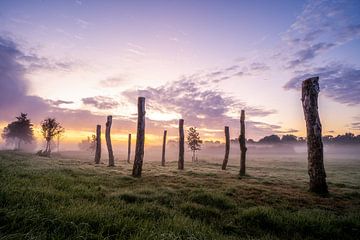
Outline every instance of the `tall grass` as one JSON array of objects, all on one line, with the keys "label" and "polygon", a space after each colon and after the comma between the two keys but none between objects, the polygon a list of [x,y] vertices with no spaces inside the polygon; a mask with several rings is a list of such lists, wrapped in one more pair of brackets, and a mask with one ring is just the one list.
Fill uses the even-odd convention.
[{"label": "tall grass", "polygon": [[232,168],[227,173],[217,169],[217,165],[203,163],[192,166],[188,164],[188,170],[177,172],[175,163],[170,163],[164,168],[155,163],[145,163],[145,172],[140,180],[130,177],[131,165],[112,168],[102,166],[96,167],[89,163],[71,159],[66,160],[58,158],[49,159],[11,152],[0,152],[0,239],[356,239],[360,234],[360,207],[359,190],[352,188],[357,183],[348,183],[349,187],[333,185],[331,189],[331,195],[326,198],[316,196],[306,191],[306,184],[302,181],[289,181],[276,175],[276,169],[272,169],[275,178],[261,177],[262,168],[249,169],[250,176],[242,179],[237,179],[237,168]]}]

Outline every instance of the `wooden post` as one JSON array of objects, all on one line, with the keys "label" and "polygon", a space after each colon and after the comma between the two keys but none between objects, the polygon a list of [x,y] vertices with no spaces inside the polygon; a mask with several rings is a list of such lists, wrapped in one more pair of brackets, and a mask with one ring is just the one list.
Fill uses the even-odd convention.
[{"label": "wooden post", "polygon": [[139,97],[138,100],[138,119],[137,130],[136,147],[135,156],[132,175],[134,177],[141,177],[143,160],[144,152],[145,131],[145,98],[143,97]]},{"label": "wooden post", "polygon": [[110,133],[112,122],[112,116],[110,115],[111,116],[107,116],[106,128],[105,135],[107,147],[109,155],[109,162],[108,166],[110,167],[114,166],[114,159],[112,146],[111,141]]},{"label": "wooden post", "polygon": [[128,154],[127,163],[130,163],[131,149],[131,134],[129,134],[128,137]]},{"label": "wooden post", "polygon": [[230,146],[230,138],[229,127],[227,126],[225,126],[225,136],[226,140],[225,149],[225,156],[223,161],[222,170],[226,170],[227,165],[229,156]]},{"label": "wooden post", "polygon": [[321,194],[325,194],[328,193],[328,187],[326,181],[326,174],[323,161],[323,151],[322,132],[322,128],[318,112],[318,94],[320,90],[318,81],[320,77],[314,77],[303,81],[302,86],[302,100],[301,98],[306,123],[307,135],[308,159],[308,172],[310,179],[309,188],[310,186],[310,191]]},{"label": "wooden post", "polygon": [[165,166],[165,158],[166,144],[167,130],[164,130],[163,140],[162,153],[162,158],[161,165],[164,166]]},{"label": "wooden post", "polygon": [[100,163],[101,155],[101,125],[97,125],[96,130],[96,143],[95,160],[95,164],[99,164]]},{"label": "wooden post", "polygon": [[179,122],[179,151],[178,168],[179,170],[183,170],[184,168],[184,135],[184,127],[183,129],[184,123],[184,119],[180,119]]},{"label": "wooden post", "polygon": [[240,133],[239,140],[241,153],[240,166],[240,176],[245,176],[245,171],[246,153],[247,149],[246,147],[245,128],[245,111],[243,110],[241,110],[240,125]]}]

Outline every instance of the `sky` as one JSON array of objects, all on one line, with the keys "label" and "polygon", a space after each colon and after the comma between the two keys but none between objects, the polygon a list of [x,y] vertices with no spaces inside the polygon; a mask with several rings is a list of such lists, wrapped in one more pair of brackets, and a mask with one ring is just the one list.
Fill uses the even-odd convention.
[{"label": "sky", "polygon": [[324,135],[335,135],[350,132],[360,135],[360,1],[302,1],[298,0],[250,1],[192,1],[188,0],[178,1],[123,1],[67,0],[63,1],[31,0],[24,1],[10,0],[0,0],[0,128],[4,127],[22,112],[26,112],[34,123],[37,135],[39,122],[46,117],[56,117],[66,130],[64,141],[74,144],[94,132],[97,123],[105,127],[106,115],[114,115],[112,134],[115,141],[126,141],[128,133],[136,134],[137,99],[140,95],[146,97],[146,143],[151,144],[160,144],[164,128],[168,130],[169,139],[177,139],[178,118],[185,118],[185,127],[196,126],[204,140],[224,140],[224,126],[230,126],[231,139],[238,136],[240,110],[244,109],[246,113],[247,138],[258,139],[269,134],[306,136],[305,125],[300,98],[300,85],[307,77],[320,76],[319,110]]}]

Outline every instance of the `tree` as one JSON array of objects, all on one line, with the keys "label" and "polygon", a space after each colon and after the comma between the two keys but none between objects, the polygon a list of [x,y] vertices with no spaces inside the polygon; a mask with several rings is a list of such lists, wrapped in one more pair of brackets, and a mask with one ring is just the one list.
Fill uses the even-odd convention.
[{"label": "tree", "polygon": [[297,143],[297,137],[295,135],[289,134],[287,135],[283,135],[281,139],[282,144],[283,143],[287,143],[289,144],[293,143]]},{"label": "tree", "polygon": [[44,156],[50,156],[51,152],[51,146],[50,142],[54,139],[53,138],[65,132],[65,129],[61,126],[59,122],[57,122],[55,118],[45,118],[41,123],[41,131],[43,136],[46,141],[46,147],[45,151],[39,153]]},{"label": "tree", "polygon": [[269,144],[273,144],[280,143],[281,141],[280,137],[277,135],[268,135],[270,136],[266,136],[258,141],[260,142],[258,143]]},{"label": "tree", "polygon": [[30,119],[27,118],[27,114],[25,113],[21,113],[20,116],[16,117],[16,121],[12,122],[5,127],[2,134],[2,138],[8,143],[14,143],[15,145],[15,149],[19,150],[21,147],[21,142],[27,143],[31,143],[32,142],[34,138],[33,133],[33,125],[30,120]]},{"label": "tree", "polygon": [[196,151],[201,150],[201,147],[202,141],[200,138],[199,134],[196,129],[196,127],[190,127],[188,131],[187,129],[187,141],[188,147],[191,149],[192,153],[192,162],[197,161]]},{"label": "tree", "polygon": [[78,146],[80,150],[93,152],[95,151],[96,143],[96,136],[94,135],[90,136],[92,137],[88,136],[87,139],[81,140],[81,141],[78,145]]}]

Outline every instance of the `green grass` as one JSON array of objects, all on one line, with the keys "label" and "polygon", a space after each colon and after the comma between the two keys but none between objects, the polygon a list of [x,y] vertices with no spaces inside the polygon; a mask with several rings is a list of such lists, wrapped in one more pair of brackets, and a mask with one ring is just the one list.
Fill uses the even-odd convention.
[{"label": "green grass", "polygon": [[248,175],[239,180],[237,166],[229,166],[228,171],[222,171],[219,164],[201,163],[187,163],[184,171],[177,171],[177,163],[171,161],[165,168],[154,162],[145,162],[143,169],[143,177],[139,179],[130,177],[132,166],[123,162],[117,163],[118,167],[110,168],[105,165],[95,166],[90,162],[76,159],[52,158],[43,158],[28,154],[2,151],[0,155],[0,239],[356,239],[360,234],[360,214],[359,163],[328,163],[327,167],[330,196],[320,197],[307,192],[307,182],[306,163],[287,159],[270,162],[263,159],[249,159],[247,171]]}]

